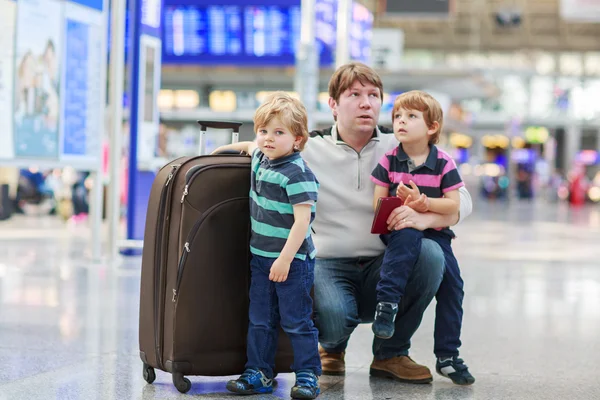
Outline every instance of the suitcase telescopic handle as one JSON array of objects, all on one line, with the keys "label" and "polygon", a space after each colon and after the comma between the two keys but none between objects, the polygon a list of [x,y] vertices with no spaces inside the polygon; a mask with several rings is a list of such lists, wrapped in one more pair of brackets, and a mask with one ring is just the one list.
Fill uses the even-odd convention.
[{"label": "suitcase telescopic handle", "polygon": [[231,139],[231,143],[237,143],[239,140],[239,130],[242,123],[237,122],[225,121],[206,121],[200,120],[196,122],[201,126],[199,146],[199,154],[204,156],[205,152],[206,145],[205,143],[206,139],[205,139],[207,128],[222,129],[232,129]]},{"label": "suitcase telescopic handle", "polygon": [[226,121],[200,121],[202,120],[196,122],[201,126],[201,131],[205,131],[209,128],[222,129],[232,129],[234,132],[239,133],[239,129],[242,123]]}]

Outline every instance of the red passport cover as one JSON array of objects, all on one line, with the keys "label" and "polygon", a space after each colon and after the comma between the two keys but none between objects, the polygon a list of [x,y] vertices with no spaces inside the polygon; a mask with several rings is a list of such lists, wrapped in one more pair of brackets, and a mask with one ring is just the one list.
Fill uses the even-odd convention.
[{"label": "red passport cover", "polygon": [[390,233],[387,227],[387,219],[392,211],[396,208],[402,206],[403,202],[401,198],[395,197],[383,197],[379,199],[377,209],[376,208],[374,219],[372,224],[371,233],[376,234],[385,234]]}]

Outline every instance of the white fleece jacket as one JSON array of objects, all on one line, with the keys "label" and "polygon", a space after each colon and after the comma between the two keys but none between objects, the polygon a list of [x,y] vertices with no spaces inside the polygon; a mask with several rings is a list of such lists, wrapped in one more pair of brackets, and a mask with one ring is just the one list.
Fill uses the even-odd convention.
[{"label": "white fleece jacket", "polygon": [[[314,132],[305,147],[302,156],[320,183],[315,220],[313,224],[313,238],[317,251],[317,258],[346,258],[379,256],[384,250],[384,246],[377,235],[370,233],[373,216],[372,206],[374,185],[370,179],[371,172],[385,153],[399,144],[393,134],[382,134],[377,127],[375,137],[358,153],[352,148],[337,137],[336,127],[334,125],[330,131]],[[467,190],[463,187],[460,191],[460,220],[466,218],[472,212],[472,200]]]}]

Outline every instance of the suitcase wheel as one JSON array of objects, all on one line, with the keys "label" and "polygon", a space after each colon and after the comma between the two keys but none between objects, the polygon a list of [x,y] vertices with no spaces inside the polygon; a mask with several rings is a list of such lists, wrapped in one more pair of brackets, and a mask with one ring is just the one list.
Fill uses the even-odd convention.
[{"label": "suitcase wheel", "polygon": [[149,364],[144,364],[143,367],[143,377],[145,381],[149,384],[152,384],[156,378],[155,369],[148,365]]},{"label": "suitcase wheel", "polygon": [[173,383],[179,392],[183,393],[187,393],[191,388],[191,384],[190,380],[184,377],[182,373],[173,373],[172,375],[173,379]]}]

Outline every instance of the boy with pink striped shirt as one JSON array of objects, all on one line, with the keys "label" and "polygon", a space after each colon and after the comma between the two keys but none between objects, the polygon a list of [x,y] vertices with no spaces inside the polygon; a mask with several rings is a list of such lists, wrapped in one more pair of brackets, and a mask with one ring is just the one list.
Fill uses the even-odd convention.
[{"label": "boy with pink striped shirt", "polygon": [[[425,92],[411,91],[396,97],[392,113],[394,134],[400,143],[398,147],[384,155],[372,173],[371,179],[375,183],[374,200],[374,210],[380,197],[395,196],[402,198],[404,204],[418,212],[432,212],[442,214],[454,214],[458,212],[460,202],[458,189],[464,185],[453,160],[450,156],[436,147],[443,123],[443,112],[438,101]],[[475,380],[462,359],[458,358],[462,320],[463,283],[458,264],[450,244],[455,234],[447,227],[439,230],[429,229],[423,231],[407,228],[381,236],[387,245],[381,269],[381,278],[377,288],[377,305],[375,319],[372,328],[376,336],[385,339],[392,337],[395,330],[395,317],[409,277],[420,253],[423,238],[433,240],[442,248],[445,258],[445,270],[442,282],[436,296],[437,304],[434,336],[435,340],[436,369],[439,374],[451,379],[457,385],[471,385]]]}]

